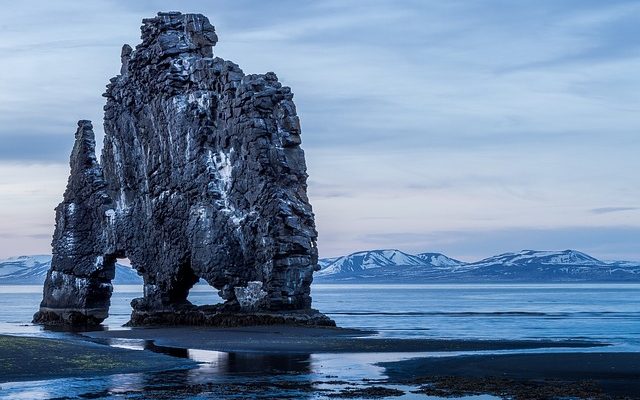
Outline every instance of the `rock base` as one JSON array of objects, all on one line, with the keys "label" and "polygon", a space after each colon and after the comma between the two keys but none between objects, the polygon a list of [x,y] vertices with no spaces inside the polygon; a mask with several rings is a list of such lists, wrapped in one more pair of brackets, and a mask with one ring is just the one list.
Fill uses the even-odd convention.
[{"label": "rock base", "polygon": [[101,324],[105,318],[99,318],[91,313],[84,310],[67,309],[61,310],[62,309],[52,310],[42,309],[34,314],[32,322],[36,324],[40,324],[50,326],[74,326],[78,327],[87,326],[97,326]]},{"label": "rock base", "polygon": [[337,323],[317,310],[304,310],[273,312],[231,312],[221,310],[214,306],[203,306],[190,309],[177,310],[164,312],[154,311],[143,311],[133,310],[131,320],[124,326],[183,326],[187,325],[194,326],[231,327],[265,325],[290,325],[335,327]]}]

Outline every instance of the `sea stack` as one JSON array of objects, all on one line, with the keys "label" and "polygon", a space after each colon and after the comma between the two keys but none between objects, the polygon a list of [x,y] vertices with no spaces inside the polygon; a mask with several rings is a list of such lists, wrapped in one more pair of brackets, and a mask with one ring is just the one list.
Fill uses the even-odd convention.
[{"label": "sea stack", "polygon": [[[236,64],[213,56],[213,47],[218,39],[214,28],[204,15],[167,12],[142,21],[142,42],[134,48],[123,46],[121,73],[107,84],[104,124],[105,138],[100,162],[96,160],[94,135],[90,121],[80,121],[71,158],[71,174],[63,201],[56,209],[56,226],[53,242],[53,262],[45,283],[43,300],[33,322],[48,324],[93,325],[107,318],[116,259],[127,257],[144,280],[144,297],[134,300],[130,325],[190,324],[219,326],[286,323],[314,325],[336,325],[327,317],[311,308],[310,286],[314,270],[318,269],[314,216],[307,196],[306,167],[300,137],[300,125],[290,88],[281,85],[273,72],[246,76]],[[190,289],[200,279],[217,288],[224,303],[214,306],[195,307],[186,300]]]}]

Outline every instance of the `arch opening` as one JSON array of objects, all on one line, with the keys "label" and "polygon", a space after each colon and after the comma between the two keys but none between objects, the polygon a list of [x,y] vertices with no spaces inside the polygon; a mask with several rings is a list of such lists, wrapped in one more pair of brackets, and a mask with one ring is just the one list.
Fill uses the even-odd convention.
[{"label": "arch opening", "polygon": [[224,303],[224,299],[221,298],[217,289],[207,283],[204,279],[200,279],[189,291],[187,299],[190,303],[196,306],[216,306]]},{"label": "arch opening", "polygon": [[123,254],[104,257],[106,262],[110,257],[113,261],[111,285],[112,283],[112,289],[108,317],[102,324],[111,327],[121,327],[129,321],[132,310],[131,303],[134,299],[143,297],[144,293],[144,285],[142,276],[133,267],[130,260]]}]

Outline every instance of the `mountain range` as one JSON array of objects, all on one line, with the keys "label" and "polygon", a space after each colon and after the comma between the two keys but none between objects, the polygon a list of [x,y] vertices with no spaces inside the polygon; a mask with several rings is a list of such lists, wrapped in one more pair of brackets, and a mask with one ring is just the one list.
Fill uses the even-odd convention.
[{"label": "mountain range", "polygon": [[[469,263],[457,260],[440,253],[427,253],[411,254],[394,249],[361,251],[344,256],[319,259],[321,270],[314,274],[314,281],[321,283],[541,283],[568,282],[640,282],[640,263],[627,261],[602,261],[577,250],[549,251],[524,250],[514,253],[506,253]],[[44,255],[14,257],[0,260],[0,284],[42,284],[50,267],[52,256]],[[117,264],[114,284],[142,284],[142,279],[132,268],[121,264]]]},{"label": "mountain range", "polygon": [[505,253],[474,262],[467,263],[451,258],[439,253],[428,253],[410,254],[394,249],[355,252],[349,255],[319,260],[321,270],[313,276],[316,282],[332,283],[472,283],[476,282],[515,283],[591,282],[640,282],[640,263],[625,261],[604,262],[577,250],[549,251],[524,250],[514,253]]},{"label": "mountain range", "polygon": [[[35,255],[33,256],[21,256],[0,260],[0,285],[5,284],[43,284],[51,264],[51,256],[47,255]],[[130,267],[120,264],[116,264],[116,275],[113,283],[118,284],[142,284],[142,278]]]}]

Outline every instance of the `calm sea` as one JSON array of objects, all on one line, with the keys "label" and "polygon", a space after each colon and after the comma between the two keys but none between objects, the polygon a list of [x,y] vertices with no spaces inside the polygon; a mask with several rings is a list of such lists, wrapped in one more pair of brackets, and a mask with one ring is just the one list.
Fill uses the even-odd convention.
[{"label": "calm sea", "polygon": [[[314,307],[329,315],[342,327],[372,329],[387,337],[468,338],[495,339],[538,339],[543,338],[566,339],[590,339],[612,343],[611,347],[597,348],[597,351],[627,351],[640,352],[640,284],[468,285],[332,285],[318,284],[312,289]],[[363,378],[383,378],[383,370],[371,364],[377,361],[405,358],[412,355],[319,355],[308,355],[303,362],[287,360],[286,365],[304,365],[304,371],[317,379],[328,376],[332,379],[359,380]],[[52,336],[64,334],[41,331],[40,327],[31,325],[30,321],[41,299],[41,286],[0,286],[0,333]],[[146,374],[131,374],[119,377],[115,386],[113,378],[69,379],[4,385],[0,395],[9,398],[29,398],[37,393],[39,398],[55,397],[62,393],[69,395],[68,387],[77,387],[77,394],[109,390],[116,395],[118,385],[128,388]],[[117,286],[112,299],[111,316],[104,323],[110,329],[117,329],[128,320],[131,299],[141,296],[141,286]],[[192,358],[205,362],[205,367],[190,373],[210,378],[224,373],[217,367],[227,355],[217,352],[191,351]],[[215,304],[220,300],[213,289],[199,285],[192,289],[189,300],[197,304]]]}]

